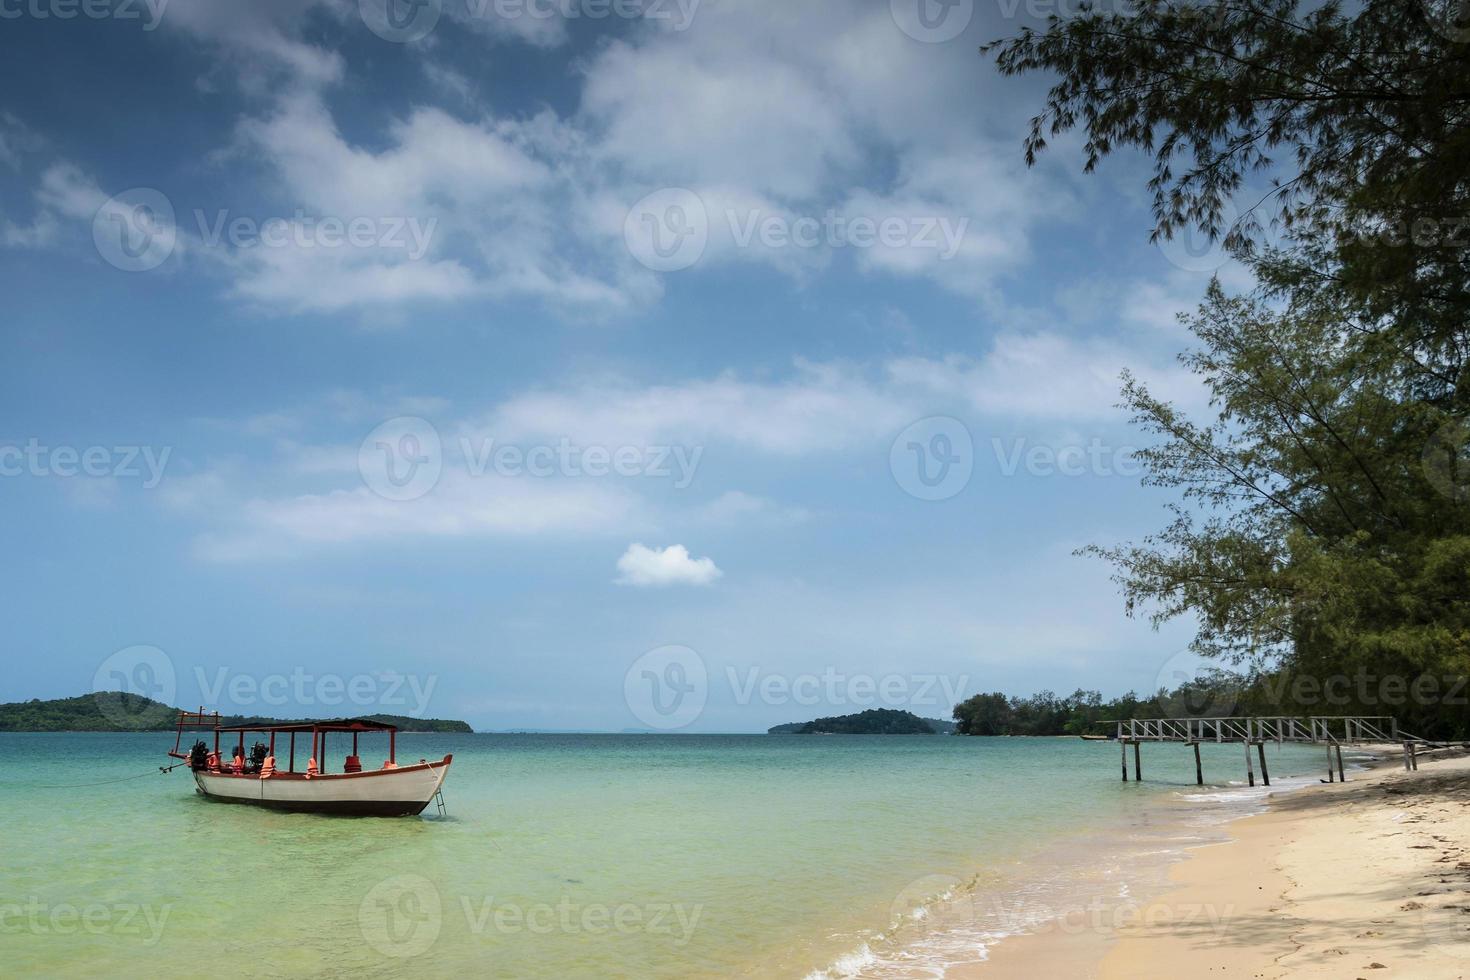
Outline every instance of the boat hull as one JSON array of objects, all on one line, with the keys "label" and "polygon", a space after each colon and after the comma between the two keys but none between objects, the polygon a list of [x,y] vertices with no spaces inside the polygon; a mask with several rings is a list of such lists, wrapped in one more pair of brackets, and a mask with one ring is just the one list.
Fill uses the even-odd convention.
[{"label": "boat hull", "polygon": [[321,775],[308,778],[302,773],[276,773],[267,777],[194,771],[197,792],[213,800],[258,806],[285,811],[358,816],[403,816],[421,813],[437,793],[447,773],[452,757],[447,755],[442,761],[384,770]]}]

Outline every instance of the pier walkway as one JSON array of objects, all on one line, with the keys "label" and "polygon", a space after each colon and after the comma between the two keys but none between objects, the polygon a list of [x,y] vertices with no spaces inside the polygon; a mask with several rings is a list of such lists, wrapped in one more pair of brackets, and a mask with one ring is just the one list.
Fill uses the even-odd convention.
[{"label": "pier walkway", "polygon": [[1326,746],[1329,781],[1346,781],[1342,757],[1342,745],[1379,745],[1402,744],[1406,770],[1417,769],[1417,751],[1422,747],[1437,747],[1435,743],[1400,731],[1397,720],[1388,716],[1317,716],[1309,717],[1246,717],[1135,719],[1116,721],[1116,737],[1122,748],[1122,781],[1128,781],[1128,746],[1133,746],[1134,780],[1141,781],[1141,744],[1145,742],[1170,742],[1193,746],[1198,785],[1205,785],[1199,745],[1206,742],[1243,744],[1248,785],[1254,786],[1256,779],[1252,748],[1256,750],[1263,784],[1270,786],[1265,750],[1266,743],[1320,744]]}]

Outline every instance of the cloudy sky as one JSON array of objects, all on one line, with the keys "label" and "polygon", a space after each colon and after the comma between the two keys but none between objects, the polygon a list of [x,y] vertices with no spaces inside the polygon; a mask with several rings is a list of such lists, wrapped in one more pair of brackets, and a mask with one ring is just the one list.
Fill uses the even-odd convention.
[{"label": "cloudy sky", "polygon": [[1105,566],[1070,555],[1081,544],[1135,538],[1161,523],[1165,495],[1139,486],[1116,380],[1125,365],[1185,405],[1201,397],[1173,359],[1187,339],[1173,317],[1200,297],[1219,256],[1189,243],[1151,246],[1143,161],[1121,157],[1089,177],[1068,138],[1027,171],[1019,146],[1045,80],[1001,80],[976,48],[1050,12],[1046,2],[695,0],[168,0],[17,0],[0,4],[0,331],[0,494],[8,559],[0,568],[7,670],[0,700],[66,696],[118,684],[175,702],[272,715],[392,712],[467,718],[478,727],[736,731],[881,705],[947,717],[950,699],[985,690],[1150,689],[1173,669],[1190,630],[1127,620]]}]

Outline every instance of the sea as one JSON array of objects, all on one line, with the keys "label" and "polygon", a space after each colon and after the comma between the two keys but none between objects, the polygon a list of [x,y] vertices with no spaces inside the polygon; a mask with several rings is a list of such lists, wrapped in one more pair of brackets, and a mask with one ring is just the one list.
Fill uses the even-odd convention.
[{"label": "sea", "polygon": [[[226,975],[256,977],[643,977],[936,978],[983,961],[1008,936],[1050,928],[1106,929],[1163,882],[1163,871],[1190,849],[1221,840],[1226,821],[1261,808],[1266,789],[1247,787],[1243,746],[1204,745],[1205,788],[1195,786],[1193,752],[1180,744],[1143,745],[1143,782],[1121,781],[1119,745],[1074,739],[885,736],[400,734],[399,764],[453,754],[441,815],[434,805],[418,818],[352,818],[283,813],[203,799],[186,769],[163,773],[173,734],[0,733],[0,797],[7,806],[0,860],[0,968],[6,976],[62,978]],[[1268,746],[1273,792],[1325,779],[1326,760],[1320,747]],[[387,751],[364,740],[365,766]]]}]

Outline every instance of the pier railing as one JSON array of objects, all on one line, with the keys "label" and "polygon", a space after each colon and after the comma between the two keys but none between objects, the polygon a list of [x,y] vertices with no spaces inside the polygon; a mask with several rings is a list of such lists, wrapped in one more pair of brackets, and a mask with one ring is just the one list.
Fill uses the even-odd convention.
[{"label": "pier railing", "polygon": [[1122,748],[1122,779],[1128,781],[1127,748],[1133,746],[1135,782],[1141,780],[1141,744],[1145,742],[1171,742],[1193,746],[1198,785],[1204,784],[1200,745],[1205,742],[1243,744],[1249,785],[1255,786],[1255,761],[1252,757],[1252,746],[1256,749],[1264,785],[1270,785],[1265,749],[1267,742],[1326,745],[1329,781],[1346,781],[1342,755],[1342,745],[1403,743],[1405,769],[1417,769],[1417,746],[1429,744],[1422,739],[1399,731],[1397,720],[1388,716],[1315,716],[1305,717],[1251,717],[1131,719],[1117,721],[1117,738]]},{"label": "pier railing", "polygon": [[1250,742],[1355,744],[1368,743],[1384,744],[1402,741],[1395,718],[1387,716],[1314,716],[1306,718],[1275,716],[1166,719],[1130,719],[1117,722],[1117,738],[1122,741],[1195,742]]}]

